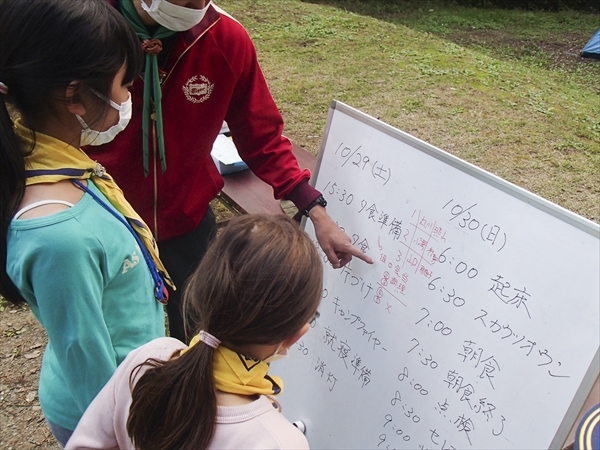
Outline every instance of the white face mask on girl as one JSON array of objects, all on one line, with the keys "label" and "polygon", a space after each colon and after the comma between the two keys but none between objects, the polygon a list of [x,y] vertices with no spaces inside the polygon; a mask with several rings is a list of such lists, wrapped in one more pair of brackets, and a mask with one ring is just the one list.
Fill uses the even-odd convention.
[{"label": "white face mask on girl", "polygon": [[132,104],[131,93],[129,93],[127,100],[120,105],[111,100],[106,98],[97,92],[93,91],[97,96],[106,101],[119,112],[119,119],[118,123],[112,126],[108,130],[102,131],[93,130],[89,127],[81,116],[77,115],[76,116],[82,127],[80,146],[93,145],[100,145],[105,144],[113,140],[116,136],[118,134],[125,129],[131,118],[132,114]]},{"label": "white face mask on girl", "polygon": [[143,9],[147,12],[149,16],[159,24],[172,31],[187,31],[201,22],[210,4],[210,0],[203,9],[194,9],[176,5],[165,0],[153,0],[149,7],[143,0],[139,0]]},{"label": "white face mask on girl", "polygon": [[276,351],[270,356],[264,359],[263,358],[263,362],[270,363],[280,360],[288,356],[288,348],[282,348],[282,344],[280,344]]}]

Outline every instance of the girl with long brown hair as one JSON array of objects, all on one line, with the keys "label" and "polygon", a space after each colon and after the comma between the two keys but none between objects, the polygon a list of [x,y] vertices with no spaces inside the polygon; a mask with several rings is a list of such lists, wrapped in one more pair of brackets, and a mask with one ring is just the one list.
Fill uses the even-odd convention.
[{"label": "girl with long brown hair", "polygon": [[184,318],[198,325],[189,348],[174,338],[159,338],[132,352],[87,410],[68,444],[68,448],[202,449],[211,448],[307,448],[308,444],[302,433],[290,424],[277,410],[277,403],[271,396],[279,394],[283,387],[282,380],[268,373],[270,362],[281,357],[309,329],[309,323],[316,315],[322,292],[323,270],[321,260],[310,238],[290,219],[284,216],[246,216],[234,218],[212,245],[200,265],[189,280],[184,293]]}]

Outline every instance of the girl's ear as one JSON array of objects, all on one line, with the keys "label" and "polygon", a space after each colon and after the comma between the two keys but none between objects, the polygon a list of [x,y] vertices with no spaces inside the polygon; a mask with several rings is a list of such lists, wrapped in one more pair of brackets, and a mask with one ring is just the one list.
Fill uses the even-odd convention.
[{"label": "girl's ear", "polygon": [[76,81],[72,81],[66,89],[65,96],[67,105],[67,109],[73,114],[81,116],[85,115],[86,111],[85,107],[82,102],[82,97],[80,93],[80,89],[81,87],[80,83]]},{"label": "girl's ear", "polygon": [[310,328],[310,324],[306,323],[300,330],[291,337],[285,340],[282,345],[283,347],[288,348],[290,347],[297,341],[305,334],[307,333]]}]

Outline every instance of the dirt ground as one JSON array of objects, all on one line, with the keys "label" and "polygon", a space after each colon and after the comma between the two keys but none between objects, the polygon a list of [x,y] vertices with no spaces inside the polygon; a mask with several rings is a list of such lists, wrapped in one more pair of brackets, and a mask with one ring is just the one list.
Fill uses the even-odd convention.
[{"label": "dirt ground", "polygon": [[514,59],[522,59],[533,56],[544,60],[547,67],[570,72],[578,70],[587,70],[600,75],[600,65],[598,59],[582,58],[580,54],[582,43],[586,38],[582,33],[560,34],[560,40],[544,40],[529,38],[516,38],[509,33],[498,30],[473,30],[471,31],[457,31],[448,37],[459,45],[470,47],[483,47],[492,48],[505,47],[510,48],[510,53]]},{"label": "dirt ground", "polygon": [[0,309],[0,449],[60,449],[44,421],[37,395],[37,387],[42,355],[46,342],[46,335],[27,307],[11,307],[3,303]]}]

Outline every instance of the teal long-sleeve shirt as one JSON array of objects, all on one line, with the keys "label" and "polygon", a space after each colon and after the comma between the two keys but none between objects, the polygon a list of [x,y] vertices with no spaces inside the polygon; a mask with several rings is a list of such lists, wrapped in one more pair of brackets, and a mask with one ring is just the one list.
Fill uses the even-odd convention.
[{"label": "teal long-sleeve shirt", "polygon": [[[8,235],[7,272],[26,300],[35,316],[48,333],[48,344],[44,353],[39,384],[39,397],[42,410],[47,419],[67,429],[74,430],[82,414],[130,351],[154,339],[165,335],[163,306],[154,299],[152,278],[139,246],[127,228],[86,193],[76,205],[66,210],[40,218],[12,220]],[[92,182],[88,184],[90,189],[108,203]]]}]

